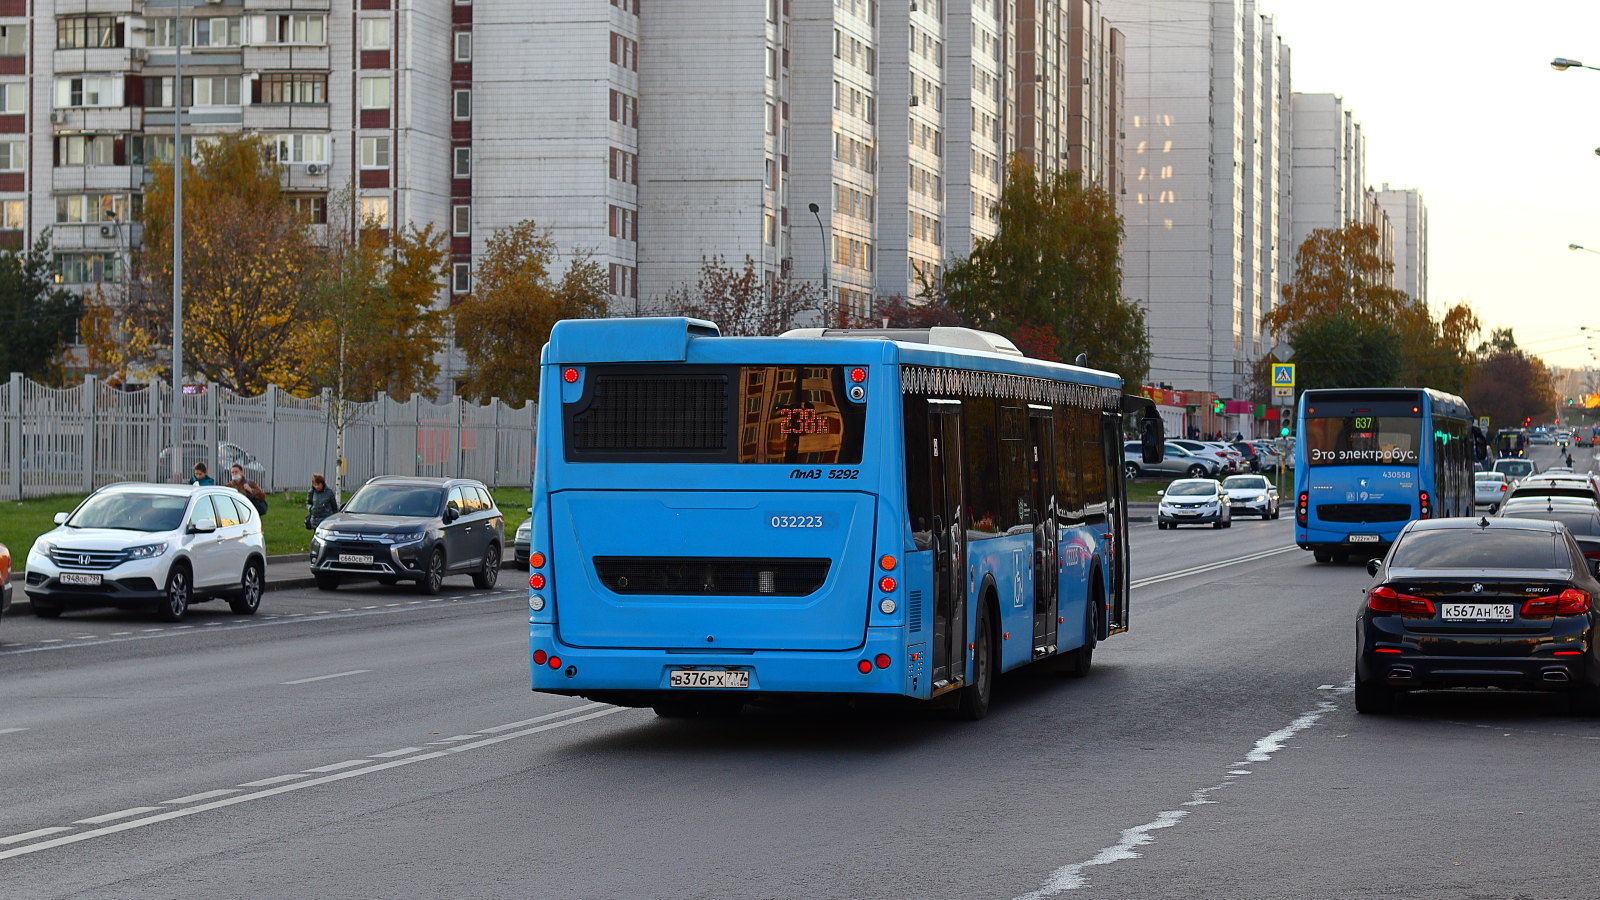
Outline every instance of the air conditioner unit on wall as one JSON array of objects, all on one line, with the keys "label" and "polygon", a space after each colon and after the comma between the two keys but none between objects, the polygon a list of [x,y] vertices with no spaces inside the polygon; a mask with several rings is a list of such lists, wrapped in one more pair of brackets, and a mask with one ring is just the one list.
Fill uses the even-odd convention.
[{"label": "air conditioner unit on wall", "polygon": [[52,124],[64,124],[66,121],[66,115],[65,111],[57,110],[50,113],[50,120]]},{"label": "air conditioner unit on wall", "polygon": [[312,163],[306,165],[305,170],[306,174],[312,176],[318,176],[323,174],[325,170],[325,166],[321,164]]},{"label": "air conditioner unit on wall", "polygon": [[113,226],[109,225],[101,225],[99,228],[100,236],[108,238],[113,235]]}]

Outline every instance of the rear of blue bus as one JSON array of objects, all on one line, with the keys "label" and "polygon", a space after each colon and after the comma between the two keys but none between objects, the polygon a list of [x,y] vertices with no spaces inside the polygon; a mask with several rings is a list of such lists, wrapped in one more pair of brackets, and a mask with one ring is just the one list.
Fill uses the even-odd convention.
[{"label": "rear of blue bus", "polygon": [[1430,497],[1432,444],[1427,425],[1426,400],[1420,391],[1390,389],[1367,391],[1307,391],[1302,394],[1297,431],[1294,502],[1297,545],[1315,553],[1318,561],[1382,556],[1408,521],[1433,516],[1435,498]]},{"label": "rear of blue bus", "polygon": [[886,342],[716,337],[711,325],[683,319],[573,320],[556,325],[542,361],[529,574],[529,634],[532,689],[639,707],[722,699],[740,702],[771,694],[904,694],[912,667],[905,653],[901,510],[904,476],[897,430],[899,393],[893,345]]}]

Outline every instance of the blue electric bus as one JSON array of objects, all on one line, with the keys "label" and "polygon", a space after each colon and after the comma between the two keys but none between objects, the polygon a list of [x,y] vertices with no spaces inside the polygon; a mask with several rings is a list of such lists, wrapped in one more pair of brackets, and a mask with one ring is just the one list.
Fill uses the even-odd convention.
[{"label": "blue electric bus", "polygon": [[984,714],[995,674],[1040,660],[1082,675],[1098,642],[1128,626],[1127,521],[1122,477],[1124,418],[1133,415],[1151,452],[1160,454],[1160,421],[1147,399],[1124,396],[1114,374],[1026,358],[1002,337],[959,328],[855,331],[810,329],[775,337],[722,337],[712,323],[681,317],[561,321],[543,350],[528,589],[531,686],[536,690],[653,709],[664,717],[735,711],[744,705],[823,696],[905,698],[955,707],[968,718]]},{"label": "blue electric bus", "polygon": [[1311,551],[1318,562],[1341,561],[1355,554],[1371,559],[1382,555],[1406,523],[1415,519],[1473,514],[1473,467],[1479,450],[1468,405],[1459,397],[1425,388],[1312,389],[1302,393],[1298,415],[1295,475],[1296,543]]}]

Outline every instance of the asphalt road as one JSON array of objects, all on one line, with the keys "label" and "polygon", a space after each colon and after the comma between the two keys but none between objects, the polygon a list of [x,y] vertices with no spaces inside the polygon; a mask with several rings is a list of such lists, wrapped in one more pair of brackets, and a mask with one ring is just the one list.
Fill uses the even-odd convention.
[{"label": "asphalt road", "polygon": [[7,619],[0,637],[0,897],[690,898],[849,897],[1563,898],[1600,896],[1587,843],[1600,725],[1543,696],[1481,693],[1424,698],[1393,718],[1356,717],[1349,696],[1356,610],[1367,576],[1359,565],[1321,566],[1293,546],[1289,517],[1273,523],[1240,518],[1230,530],[1136,528],[1133,629],[1103,644],[1087,680],[1020,673],[1003,678],[989,718],[965,724],[919,714],[826,712],[685,721],[527,692],[525,613],[520,589],[482,593],[460,583],[437,600],[373,588],[273,592],[253,620],[199,607],[185,629],[126,613],[77,613],[55,620]]}]

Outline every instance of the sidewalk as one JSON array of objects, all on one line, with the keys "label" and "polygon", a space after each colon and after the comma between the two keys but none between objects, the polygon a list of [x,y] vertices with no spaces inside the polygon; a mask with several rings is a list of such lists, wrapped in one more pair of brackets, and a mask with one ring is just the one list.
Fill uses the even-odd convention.
[{"label": "sidewalk", "polygon": [[[267,562],[265,587],[268,592],[282,590],[313,587],[316,583],[309,570],[307,553],[295,553],[270,556]],[[20,571],[12,573],[13,603],[6,615],[13,616],[31,613],[30,602],[23,588],[24,574]],[[501,568],[516,568],[515,561],[507,560]]]}]

